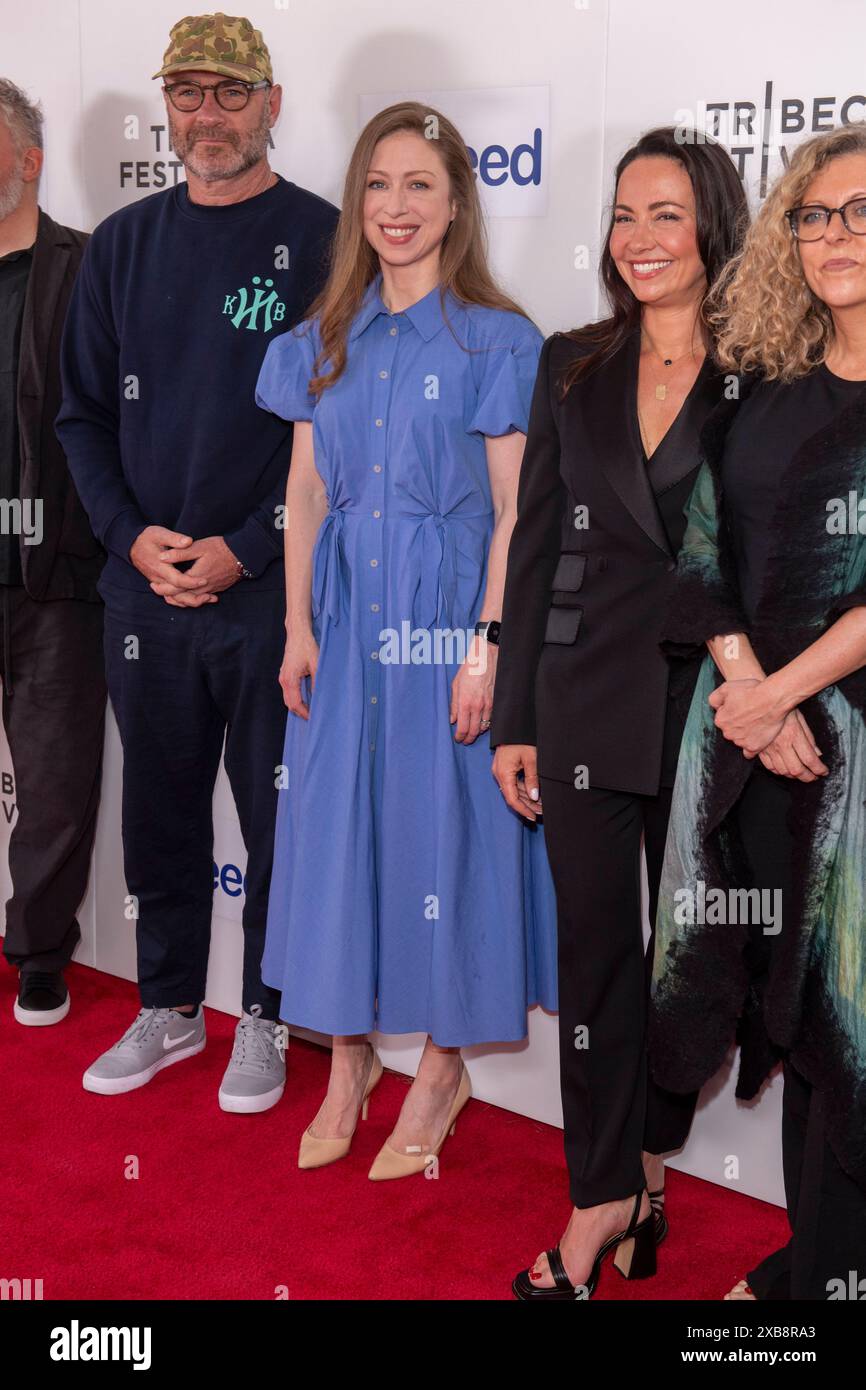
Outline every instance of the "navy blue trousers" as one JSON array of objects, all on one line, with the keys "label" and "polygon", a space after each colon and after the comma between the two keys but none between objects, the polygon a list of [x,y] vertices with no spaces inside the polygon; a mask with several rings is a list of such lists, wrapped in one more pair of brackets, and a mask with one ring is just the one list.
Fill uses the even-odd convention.
[{"label": "navy blue trousers", "polygon": [[195,609],[173,607],[152,593],[100,586],[106,602],[104,644],[109,691],[123,745],[123,848],[127,890],[138,900],[137,943],[139,988],[145,1008],[199,1003],[205,995],[213,901],[213,791],[225,742],[225,763],[248,856],[243,923],[243,1008],[259,1004],[266,1019],[279,1017],[279,993],[262,984],[260,967],[265,935],[277,800],[277,767],[281,764],[287,714],[277,679],[285,644],[285,599],[283,589],[263,590],[241,581],[219,595],[218,602]]}]

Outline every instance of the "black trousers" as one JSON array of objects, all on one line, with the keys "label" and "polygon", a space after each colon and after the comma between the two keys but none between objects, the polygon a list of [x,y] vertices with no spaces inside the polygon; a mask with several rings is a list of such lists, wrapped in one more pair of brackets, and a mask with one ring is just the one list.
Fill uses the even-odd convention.
[{"label": "black trousers", "polygon": [[[758,1299],[826,1300],[833,1290],[848,1289],[866,1275],[866,1191],[843,1170],[828,1143],[825,1130],[822,1097],[787,1059],[784,1066],[783,1118],[783,1164],[787,1209],[792,1235],[787,1245],[765,1258],[747,1277]],[[783,915],[791,881],[792,841],[787,821],[793,783],[768,772],[758,761],[734,812],[751,873],[751,887],[781,890]],[[758,928],[751,944],[754,964],[767,937],[760,941]],[[866,1295],[866,1281],[856,1297]]]},{"label": "black trousers", "polygon": [[[17,819],[8,844],[12,895],[6,905],[5,958],[23,971],[61,971],[68,965],[81,936],[76,914],[86,891],[100,795],[106,695],[102,650],[103,605],[74,599],[35,602],[22,586],[0,586],[0,672],[3,682],[3,722],[13,762]],[[11,817],[13,797],[3,789],[2,810]]]},{"label": "black trousers", "polygon": [[150,1007],[196,1004],[205,997],[213,899],[213,791],[225,742],[225,763],[248,856],[244,909],[243,1008],[261,1005],[263,1018],[278,1018],[279,993],[261,983],[261,968],[273,850],[279,768],[282,760],[287,713],[277,679],[285,645],[285,591],[250,589],[242,581],[219,595],[218,602],[195,609],[172,607],[153,594],[105,587],[105,655],[109,689],[123,744],[123,848],[127,887],[137,900],[137,956],[142,1005]]},{"label": "black trousers", "polygon": [[650,921],[654,923],[672,789],[664,787],[653,797],[602,789],[584,788],[542,777],[540,782],[545,838],[557,896],[560,1062],[565,1151],[573,1205],[585,1207],[633,1195],[646,1186],[640,1152],[664,1153],[685,1143],[698,1095],[680,1096],[661,1090],[647,1072],[645,1036],[653,937],[644,951],[640,886],[640,848],[644,838],[648,872]]},{"label": "black trousers", "polygon": [[807,1082],[788,1061],[784,1068],[783,1117],[783,1161],[787,1209],[792,1235],[787,1245],[767,1256],[746,1278],[755,1295],[762,1300],[813,1300],[866,1298],[866,1192],[842,1169],[828,1143],[824,1126],[822,1094]]}]

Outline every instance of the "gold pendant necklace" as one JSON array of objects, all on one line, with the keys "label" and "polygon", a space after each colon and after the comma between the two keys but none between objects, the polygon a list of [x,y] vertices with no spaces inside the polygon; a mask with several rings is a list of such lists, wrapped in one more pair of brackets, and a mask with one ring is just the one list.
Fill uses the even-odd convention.
[{"label": "gold pendant necklace", "polygon": [[[694,354],[695,349],[694,344],[690,349],[675,358],[661,358],[661,354],[653,347],[650,348],[654,355],[662,360],[665,367],[671,367],[688,356]],[[660,384],[655,386],[655,396],[658,401],[666,401],[667,391],[667,384]]]}]

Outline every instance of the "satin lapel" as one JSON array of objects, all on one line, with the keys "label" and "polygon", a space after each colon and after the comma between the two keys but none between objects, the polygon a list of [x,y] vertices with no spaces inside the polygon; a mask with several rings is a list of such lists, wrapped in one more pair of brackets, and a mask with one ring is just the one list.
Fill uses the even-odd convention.
[{"label": "satin lapel", "polygon": [[640,341],[640,331],[636,329],[612,358],[582,383],[584,424],[591,443],[591,456],[597,458],[608,481],[636,522],[665,555],[671,556],[671,551],[646,468],[636,414],[636,396]]},{"label": "satin lapel", "polygon": [[658,495],[672,487],[696,468],[701,460],[700,436],[703,425],[711,411],[723,398],[726,377],[706,358],[679,413],[646,465],[653,492]]}]

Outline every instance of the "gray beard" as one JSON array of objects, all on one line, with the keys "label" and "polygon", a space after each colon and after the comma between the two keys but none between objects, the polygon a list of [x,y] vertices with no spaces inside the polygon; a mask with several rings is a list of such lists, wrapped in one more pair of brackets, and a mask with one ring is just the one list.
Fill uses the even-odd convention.
[{"label": "gray beard", "polygon": [[170,132],[174,151],[186,169],[204,182],[214,182],[237,176],[258,163],[268,150],[269,138],[269,128],[265,114],[259,128],[250,132],[244,137],[237,137],[230,150],[224,152],[217,162],[211,162],[204,159],[199,160],[195,153],[195,140],[179,136],[170,118]]},{"label": "gray beard", "polygon": [[15,213],[21,204],[24,190],[24,181],[19,171],[15,171],[4,184],[0,185],[0,222]]}]

